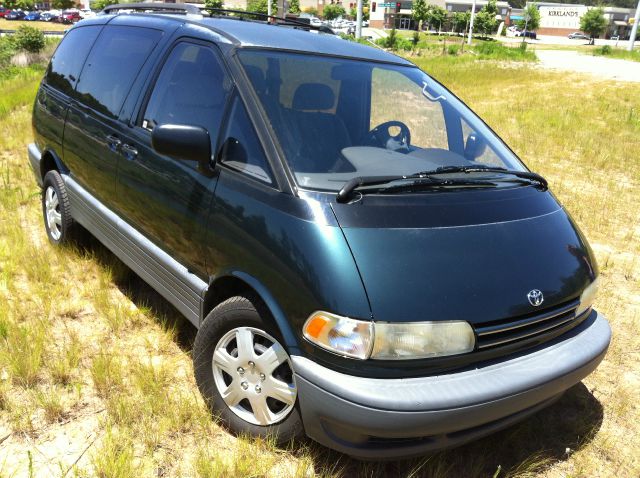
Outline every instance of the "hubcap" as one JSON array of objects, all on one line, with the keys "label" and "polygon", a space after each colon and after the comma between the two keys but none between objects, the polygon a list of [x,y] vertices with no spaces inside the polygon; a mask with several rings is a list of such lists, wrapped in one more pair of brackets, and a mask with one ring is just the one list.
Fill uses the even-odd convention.
[{"label": "hubcap", "polygon": [[58,196],[55,190],[52,186],[48,186],[45,192],[45,217],[49,231],[54,240],[59,240],[63,231],[61,231],[62,225]]},{"label": "hubcap", "polygon": [[289,357],[284,349],[275,339],[265,332],[252,327],[239,327],[230,331],[222,337],[216,346],[212,362],[214,379],[218,392],[231,411],[244,420],[252,424],[265,426],[277,423],[284,419],[293,408],[297,395],[297,389],[293,379],[293,372]]}]

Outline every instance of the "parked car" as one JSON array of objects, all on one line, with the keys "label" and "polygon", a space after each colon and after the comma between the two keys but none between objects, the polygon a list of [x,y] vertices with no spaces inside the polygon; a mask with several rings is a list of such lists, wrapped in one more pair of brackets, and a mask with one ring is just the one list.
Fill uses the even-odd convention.
[{"label": "parked car", "polygon": [[40,16],[40,20],[43,21],[47,22],[56,21],[59,16],[59,14],[49,11],[45,12],[43,12]]},{"label": "parked car", "polygon": [[[214,414],[232,432],[260,436],[274,435],[280,443],[306,435],[326,446],[360,458],[397,458],[455,446],[508,426],[550,404],[597,367],[610,345],[610,325],[592,306],[598,287],[598,267],[586,239],[541,176],[531,171],[497,135],[455,95],[408,60],[382,50],[299,29],[240,19],[134,13],[142,7],[132,4],[130,14],[117,16],[118,6],[69,28],[52,58],[36,96],[33,112],[34,141],[26,150],[42,194],[44,229],[53,246],[72,243],[87,230],[169,301],[198,329],[193,349],[195,381]],[[196,7],[176,4],[170,8],[193,12]]]},{"label": "parked car", "polygon": [[9,20],[20,20],[24,19],[25,15],[25,12],[21,10],[13,10],[6,14],[4,19]]},{"label": "parked car", "polygon": [[69,24],[74,23],[82,19],[81,18],[79,11],[75,9],[69,9],[71,10],[66,10],[62,12],[60,16],[58,17],[58,21],[62,23]]},{"label": "parked car", "polygon": [[4,7],[0,7],[0,18],[4,18],[10,11],[10,10]]},{"label": "parked car", "polygon": [[589,36],[581,32],[574,32],[568,35],[569,40],[570,39],[578,39],[589,40],[590,38]]},{"label": "parked car", "polygon": [[515,34],[516,37],[524,37],[533,39],[537,39],[537,35],[536,32],[532,31],[517,31]]},{"label": "parked car", "polygon": [[97,14],[90,9],[84,8],[86,9],[81,9],[79,12],[79,14],[82,19],[94,17]]},{"label": "parked car", "polygon": [[36,11],[32,11],[25,14],[24,19],[26,21],[37,21],[41,20],[41,15],[40,13]]}]

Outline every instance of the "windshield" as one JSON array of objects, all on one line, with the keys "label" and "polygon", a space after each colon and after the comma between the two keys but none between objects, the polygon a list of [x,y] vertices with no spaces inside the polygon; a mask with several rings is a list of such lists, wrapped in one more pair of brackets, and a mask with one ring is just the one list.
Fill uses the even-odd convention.
[{"label": "windshield", "polygon": [[409,175],[446,166],[474,166],[483,165],[521,171],[526,171],[520,162],[475,114],[449,92],[417,68],[329,57],[261,50],[240,50],[239,57],[265,111],[299,186],[308,189],[338,191],[350,180],[357,177]]}]

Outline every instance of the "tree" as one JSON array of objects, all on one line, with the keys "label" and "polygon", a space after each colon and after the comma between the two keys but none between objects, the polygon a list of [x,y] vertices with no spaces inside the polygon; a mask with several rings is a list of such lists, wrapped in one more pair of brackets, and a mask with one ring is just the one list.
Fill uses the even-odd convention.
[{"label": "tree", "polygon": [[[267,0],[248,0],[247,5],[246,11],[250,12],[254,12],[266,14],[268,13],[268,5]],[[277,0],[272,0],[272,15],[277,15]]]},{"label": "tree", "polygon": [[[54,9],[63,10],[71,8],[76,4],[75,0],[54,0],[51,4]],[[93,7],[95,4],[90,5]]]},{"label": "tree", "polygon": [[323,13],[323,17],[327,20],[332,20],[342,16],[346,15],[346,12],[343,6],[339,4],[328,4],[324,6]]},{"label": "tree", "polygon": [[454,31],[460,33],[465,31],[470,21],[470,15],[471,17],[470,10],[466,12],[457,12],[453,14],[452,18],[452,22]]},{"label": "tree", "polygon": [[496,3],[496,0],[490,0],[476,15],[474,21],[474,30],[483,34],[484,35],[489,35],[495,33],[498,26],[498,22],[496,18],[498,11]]},{"label": "tree", "polygon": [[289,3],[289,13],[295,14],[299,14],[301,12],[300,8],[300,4],[299,0],[291,0]]},{"label": "tree", "polygon": [[425,0],[415,0],[412,5],[412,17],[417,24],[420,31],[422,28],[422,23],[427,19],[428,11],[428,7]]},{"label": "tree", "polygon": [[536,4],[534,3],[528,5],[526,9],[524,9],[523,13],[522,18],[516,22],[517,26],[522,30],[533,31],[537,30],[540,26],[540,14]]},{"label": "tree", "polygon": [[443,8],[439,6],[434,5],[430,5],[430,9],[429,7],[426,20],[431,27],[437,27],[439,31],[442,25],[446,19],[447,15],[447,11]]},{"label": "tree", "polygon": [[317,8],[313,7],[305,7],[303,11],[308,14],[314,16],[312,17],[317,17],[318,13],[318,12]]},{"label": "tree", "polygon": [[598,36],[604,32],[607,26],[607,22],[605,18],[602,8],[589,9],[580,19],[580,29],[584,32],[590,35],[590,40],[589,44],[591,45],[595,43],[595,37]]},{"label": "tree", "polygon": [[205,0],[205,5],[207,8],[216,9],[222,9],[224,5],[224,4],[223,0]]},{"label": "tree", "polygon": [[[91,5],[92,9],[100,11],[104,9],[107,6],[120,3],[127,3],[126,1],[110,0],[95,0],[95,1],[91,3]],[[64,7],[59,7],[57,8],[61,9]]]}]

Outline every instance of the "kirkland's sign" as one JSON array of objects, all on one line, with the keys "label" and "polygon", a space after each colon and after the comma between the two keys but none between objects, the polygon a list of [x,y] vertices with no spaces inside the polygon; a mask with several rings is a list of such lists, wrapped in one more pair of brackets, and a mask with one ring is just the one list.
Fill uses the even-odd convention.
[{"label": "kirkland's sign", "polygon": [[546,6],[542,5],[539,7],[540,17],[540,28],[553,28],[566,30],[570,29],[578,31],[580,28],[580,18],[587,12],[587,7],[583,5],[574,5],[560,6],[556,5],[552,6]]},{"label": "kirkland's sign", "polygon": [[551,10],[548,12],[548,16],[550,16],[579,17],[580,15],[578,11],[572,10]]}]

